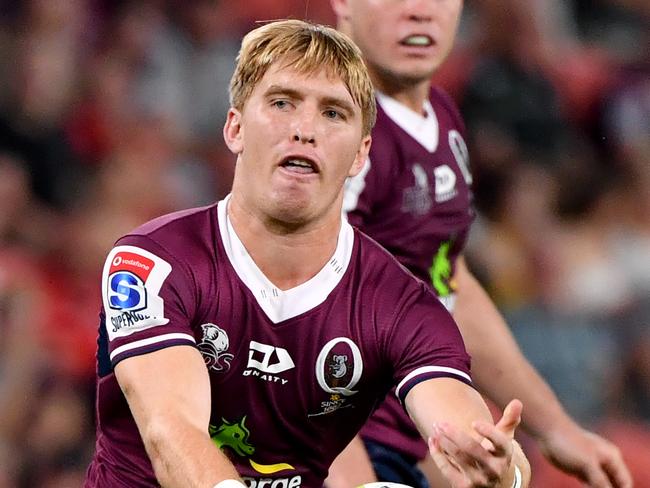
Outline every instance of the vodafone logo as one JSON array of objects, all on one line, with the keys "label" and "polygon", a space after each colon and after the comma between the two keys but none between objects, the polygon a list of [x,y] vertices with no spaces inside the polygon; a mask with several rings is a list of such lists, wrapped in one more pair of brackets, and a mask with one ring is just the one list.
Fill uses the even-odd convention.
[{"label": "vodafone logo", "polygon": [[127,271],[139,276],[144,281],[146,281],[155,263],[149,258],[133,252],[118,252],[112,260],[109,272],[112,274],[118,271]]},{"label": "vodafone logo", "polygon": [[148,272],[151,266],[140,262],[139,260],[131,259],[125,259],[119,255],[114,258],[113,263],[112,261],[113,266],[117,267],[123,264],[133,266],[143,269]]}]

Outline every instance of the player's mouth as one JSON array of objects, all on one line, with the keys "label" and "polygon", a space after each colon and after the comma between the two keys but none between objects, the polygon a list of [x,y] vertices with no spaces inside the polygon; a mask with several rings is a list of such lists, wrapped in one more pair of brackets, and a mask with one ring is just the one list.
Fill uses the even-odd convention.
[{"label": "player's mouth", "polygon": [[430,36],[426,34],[413,34],[399,40],[399,44],[403,46],[418,48],[424,48],[433,46],[435,43],[434,39]]},{"label": "player's mouth", "polygon": [[318,164],[313,159],[303,156],[292,155],[283,159],[280,165],[283,168],[287,171],[297,175],[319,174],[320,170]]}]

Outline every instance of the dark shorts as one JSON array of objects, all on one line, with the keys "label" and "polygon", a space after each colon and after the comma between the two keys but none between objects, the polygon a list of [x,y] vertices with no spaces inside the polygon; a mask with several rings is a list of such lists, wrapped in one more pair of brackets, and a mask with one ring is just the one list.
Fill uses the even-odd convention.
[{"label": "dark shorts", "polygon": [[399,453],[381,444],[368,440],[364,440],[365,445],[376,474],[378,480],[404,484],[416,488],[430,488],[424,475],[417,465],[417,460],[408,456]]}]

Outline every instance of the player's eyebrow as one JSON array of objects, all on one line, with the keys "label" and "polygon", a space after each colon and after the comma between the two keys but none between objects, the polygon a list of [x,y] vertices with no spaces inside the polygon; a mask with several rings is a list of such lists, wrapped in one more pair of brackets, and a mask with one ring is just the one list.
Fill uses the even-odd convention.
[{"label": "player's eyebrow", "polygon": [[303,100],[304,96],[299,91],[283,85],[274,84],[268,87],[264,94],[265,97],[280,95],[283,95],[293,99]]}]

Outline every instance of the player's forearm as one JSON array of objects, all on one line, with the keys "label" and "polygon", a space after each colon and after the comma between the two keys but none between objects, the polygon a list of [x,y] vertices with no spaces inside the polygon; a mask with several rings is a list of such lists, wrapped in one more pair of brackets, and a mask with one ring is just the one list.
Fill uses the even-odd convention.
[{"label": "player's forearm", "polygon": [[330,467],[329,474],[325,484],[326,488],[348,488],[376,481],[376,477],[369,457],[361,438],[357,435],[350,443],[345,450],[340,453]]},{"label": "player's forearm", "polygon": [[159,422],[153,422],[142,434],[146,449],[152,463],[157,478],[163,488],[211,488],[219,482],[225,479],[240,479],[234,467],[217,446],[212,442],[207,433],[194,426],[172,421],[172,419],[166,419]]},{"label": "player's forearm", "polygon": [[571,422],[554,393],[523,355],[502,316],[481,286],[466,269],[461,269],[457,276],[459,288],[454,317],[458,324],[472,359],[472,375],[476,386],[502,408],[513,398],[519,398],[524,405],[522,424],[532,435],[541,437],[556,427]]}]

